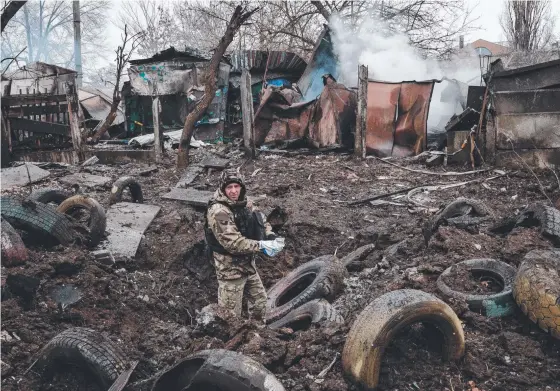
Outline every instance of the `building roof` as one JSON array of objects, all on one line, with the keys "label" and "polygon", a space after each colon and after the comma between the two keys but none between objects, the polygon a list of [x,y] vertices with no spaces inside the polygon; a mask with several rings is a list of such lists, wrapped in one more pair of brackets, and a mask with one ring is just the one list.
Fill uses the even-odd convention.
[{"label": "building roof", "polygon": [[27,64],[11,73],[7,77],[8,79],[17,80],[34,78],[41,77],[45,77],[61,75],[68,74],[78,74],[75,70],[70,69],[51,64],[49,64],[42,62],[32,62],[34,63]]},{"label": "building roof", "polygon": [[467,45],[475,49],[485,48],[489,50],[490,54],[494,56],[499,55],[505,54],[511,52],[511,48],[502,44],[492,42],[482,39],[478,39]]},{"label": "building roof", "polygon": [[143,59],[130,60],[129,62],[134,65],[137,65],[170,60],[179,60],[191,62],[200,62],[209,61],[212,56],[197,49],[191,48],[186,47],[184,51],[180,51],[171,46],[171,47],[160,52],[149,58]]},{"label": "building roof", "polygon": [[275,72],[282,72],[302,74],[307,64],[301,57],[294,53],[286,51],[273,51],[249,50],[234,51],[229,58],[233,68],[230,72],[240,72],[245,68],[251,71],[265,71],[268,67],[268,71]]}]

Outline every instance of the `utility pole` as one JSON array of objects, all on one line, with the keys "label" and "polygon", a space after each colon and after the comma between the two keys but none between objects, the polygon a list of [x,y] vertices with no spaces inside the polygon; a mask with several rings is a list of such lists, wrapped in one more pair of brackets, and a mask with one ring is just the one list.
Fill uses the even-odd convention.
[{"label": "utility pole", "polygon": [[74,51],[75,67],[77,74],[77,82],[76,80],[77,87],[82,87],[82,81],[83,73],[82,68],[81,45],[81,37],[80,14],[80,7],[79,0],[74,0],[73,3],[74,32]]}]

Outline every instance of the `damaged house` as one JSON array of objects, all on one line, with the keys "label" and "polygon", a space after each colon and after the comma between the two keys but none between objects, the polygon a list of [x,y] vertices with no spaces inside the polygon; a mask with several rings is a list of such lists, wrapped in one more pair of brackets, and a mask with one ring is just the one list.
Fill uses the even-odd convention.
[{"label": "damaged house", "polygon": [[58,150],[66,150],[73,156],[70,160],[76,159],[81,147],[81,136],[79,127],[80,119],[84,117],[78,102],[75,84],[77,73],[73,70],[40,62],[36,62],[27,65],[2,78],[2,163],[6,163],[12,158],[23,158],[38,161],[44,160],[51,161],[49,151]]}]

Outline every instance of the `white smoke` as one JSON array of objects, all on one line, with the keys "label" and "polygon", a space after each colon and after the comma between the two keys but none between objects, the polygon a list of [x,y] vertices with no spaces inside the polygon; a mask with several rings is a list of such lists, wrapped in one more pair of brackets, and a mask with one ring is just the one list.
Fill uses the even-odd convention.
[{"label": "white smoke", "polygon": [[[329,25],[333,33],[332,38],[334,51],[338,59],[338,80],[348,86],[357,86],[358,65],[368,65],[368,77],[375,80],[397,82],[414,80],[418,81],[443,78],[454,79],[466,84],[479,85],[480,77],[480,68],[477,56],[471,56],[453,59],[446,62],[423,58],[414,47],[410,45],[408,37],[403,33],[393,32],[385,22],[372,16],[368,17],[358,28],[357,33],[346,26],[340,18],[333,16]],[[428,128],[443,124],[454,114],[458,114],[463,110],[459,102],[466,100],[466,88],[456,90],[455,102],[441,102],[441,93],[451,84],[445,81],[435,85],[430,106],[428,122]]]}]

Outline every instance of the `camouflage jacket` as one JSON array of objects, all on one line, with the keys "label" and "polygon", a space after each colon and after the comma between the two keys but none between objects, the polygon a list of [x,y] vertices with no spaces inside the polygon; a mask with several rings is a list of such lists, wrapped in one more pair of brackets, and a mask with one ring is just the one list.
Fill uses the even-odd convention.
[{"label": "camouflage jacket", "polygon": [[[252,211],[257,211],[257,209],[243,200],[237,202],[231,201],[219,188],[215,193],[212,200],[214,202],[210,207],[207,212],[208,225],[217,240],[229,254],[220,254],[213,251],[213,259],[218,279],[223,280],[228,280],[240,278],[256,273],[255,259],[254,255],[260,251],[258,241],[247,238],[242,235],[235,223],[235,218],[232,208],[246,206]],[[265,229],[267,235],[272,233],[271,225],[265,222]],[[231,207],[229,207],[223,204],[227,204]]]}]

